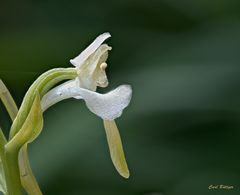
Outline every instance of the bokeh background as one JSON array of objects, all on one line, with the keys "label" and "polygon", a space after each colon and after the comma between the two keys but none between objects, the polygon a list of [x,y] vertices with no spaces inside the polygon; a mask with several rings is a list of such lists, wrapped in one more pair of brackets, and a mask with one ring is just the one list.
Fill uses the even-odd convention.
[{"label": "bokeh background", "polygon": [[[119,1],[93,0],[66,0],[0,1],[0,78],[7,84],[19,106],[26,91],[33,81],[43,72],[56,67],[70,67],[69,59],[73,58],[81,51],[99,34],[109,30],[113,37],[107,42],[113,47],[110,55],[108,71],[110,86],[101,92],[110,90],[121,84],[128,83],[133,86],[133,98],[131,104],[117,121],[122,137],[131,175],[128,180],[121,178],[114,169],[110,159],[102,121],[87,110],[83,102],[75,100],[64,101],[54,106],[44,114],[45,124],[43,132],[35,142],[30,145],[30,156],[33,170],[45,195],[209,195],[240,195],[240,188],[240,75],[240,0],[181,0],[123,0]],[[10,123],[3,106],[1,104],[0,121],[7,134]],[[234,186],[234,190],[209,190],[207,186],[220,184]]]}]

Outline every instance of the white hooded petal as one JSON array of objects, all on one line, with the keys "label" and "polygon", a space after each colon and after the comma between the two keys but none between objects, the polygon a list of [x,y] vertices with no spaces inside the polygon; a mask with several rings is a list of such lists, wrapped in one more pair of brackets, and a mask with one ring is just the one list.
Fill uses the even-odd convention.
[{"label": "white hooded petal", "polygon": [[101,94],[81,88],[79,90],[81,97],[85,100],[86,104],[90,111],[91,111],[100,117],[105,120],[113,120],[121,116],[123,109],[127,107],[131,99],[132,91],[131,87],[128,85],[123,85],[110,92],[105,94]]},{"label": "white hooded petal", "polygon": [[[100,74],[97,73],[101,72],[105,72],[105,68],[103,71],[101,68],[101,64],[104,64],[106,60],[108,55],[108,51],[111,50],[111,46],[110,48],[107,44],[102,44],[86,61],[82,64],[80,68],[78,68],[78,77],[81,84],[81,87],[84,88],[88,89],[92,91],[96,91],[97,86],[104,86],[99,83],[99,79],[102,79]],[[107,84],[107,76],[105,79]]]},{"label": "white hooded petal", "polygon": [[89,73],[92,74],[93,74],[94,70],[96,70],[98,63],[99,65],[103,63],[107,60],[108,55],[108,51],[112,49],[111,47],[110,47],[106,44],[102,44],[96,51],[91,58],[88,63],[89,64],[87,70],[88,68]]},{"label": "white hooded petal", "polygon": [[73,59],[69,61],[75,66],[79,68],[87,58],[97,50],[104,41],[110,37],[111,37],[110,33],[106,32],[107,33],[104,33],[98,36],[87,48],[76,57]]}]

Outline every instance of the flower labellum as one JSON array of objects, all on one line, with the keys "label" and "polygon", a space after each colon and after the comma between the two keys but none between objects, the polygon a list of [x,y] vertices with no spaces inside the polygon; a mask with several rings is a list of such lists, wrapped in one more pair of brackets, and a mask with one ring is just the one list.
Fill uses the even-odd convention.
[{"label": "flower labellum", "polygon": [[51,106],[65,99],[72,98],[79,99],[83,99],[86,103],[86,104],[90,111],[100,117],[104,120],[113,120],[121,116],[123,109],[129,105],[131,99],[132,91],[130,85],[122,85],[111,91],[105,94],[102,94],[92,91],[79,87],[79,80],[72,80],[64,83],[58,86],[51,90],[42,98],[41,102],[42,110],[45,111]]}]

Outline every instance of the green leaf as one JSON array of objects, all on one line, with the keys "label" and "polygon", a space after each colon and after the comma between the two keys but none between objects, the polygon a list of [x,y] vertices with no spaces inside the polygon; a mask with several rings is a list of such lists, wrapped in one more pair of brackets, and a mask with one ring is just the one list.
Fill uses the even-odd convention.
[{"label": "green leaf", "polygon": [[104,120],[104,125],[106,133],[111,158],[113,163],[119,174],[125,178],[129,178],[129,172],[123,149],[122,144],[121,138],[116,124],[115,121]]}]

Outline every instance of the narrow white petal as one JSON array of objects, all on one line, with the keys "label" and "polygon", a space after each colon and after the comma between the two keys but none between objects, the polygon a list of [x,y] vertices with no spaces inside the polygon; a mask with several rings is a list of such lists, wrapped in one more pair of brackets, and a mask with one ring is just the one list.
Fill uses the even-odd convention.
[{"label": "narrow white petal", "polygon": [[73,59],[69,61],[73,64],[73,65],[77,67],[81,66],[81,65],[90,55],[94,53],[103,42],[110,37],[111,37],[110,33],[106,32],[107,33],[104,33],[98,36],[87,48],[76,57]]},{"label": "narrow white petal", "polygon": [[44,95],[42,99],[41,100],[41,106],[43,111],[47,110],[49,107],[65,99],[71,98],[74,97],[78,99],[80,99],[78,88],[79,88],[79,83],[78,79],[74,79],[76,80],[71,80],[64,83],[52,89]]},{"label": "narrow white petal", "polygon": [[80,93],[90,111],[91,111],[100,117],[105,120],[113,120],[121,116],[123,109],[127,107],[131,99],[132,91],[131,87],[128,85],[123,85],[110,92],[105,94],[101,94],[81,88],[79,90]]}]

